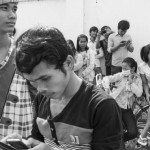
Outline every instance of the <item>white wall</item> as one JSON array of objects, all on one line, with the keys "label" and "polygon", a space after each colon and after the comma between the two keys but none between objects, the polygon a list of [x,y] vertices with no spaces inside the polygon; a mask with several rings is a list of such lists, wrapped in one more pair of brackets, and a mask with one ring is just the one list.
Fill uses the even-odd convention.
[{"label": "white wall", "polygon": [[76,37],[77,37],[79,33],[83,33],[83,0],[49,0],[45,1],[34,1],[20,2],[18,6],[18,13],[17,11],[18,18],[16,26],[17,31],[16,38],[23,32],[33,26],[39,25],[43,25],[51,27],[55,27],[61,30],[66,38],[69,39],[67,38],[73,39],[74,42],[76,42]]}]

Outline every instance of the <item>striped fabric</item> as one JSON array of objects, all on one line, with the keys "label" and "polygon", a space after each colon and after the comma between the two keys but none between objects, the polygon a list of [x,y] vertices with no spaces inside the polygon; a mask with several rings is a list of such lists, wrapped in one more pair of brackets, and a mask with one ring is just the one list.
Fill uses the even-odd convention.
[{"label": "striped fabric", "polygon": [[91,150],[91,148],[89,144],[81,145],[74,145],[63,143],[62,143],[59,145],[58,145],[54,142],[53,141],[48,139],[44,137],[44,139],[45,143],[51,147],[55,150],[55,149],[58,150],[82,150],[80,149],[85,150],[83,149],[87,150]]},{"label": "striped fabric", "polygon": [[[8,118],[11,119],[12,123],[11,125],[5,125],[1,123],[0,124],[0,139],[1,139],[9,134],[14,133],[18,133],[23,136],[22,137],[26,138],[27,137],[31,134],[32,124],[33,117],[31,100],[29,91],[27,83],[25,79],[23,79],[23,77],[15,73],[13,80],[10,87],[9,94],[19,97],[17,98],[19,99],[17,103],[7,100],[4,108],[2,117]],[[4,61],[1,63],[2,67],[0,68],[3,68],[8,60],[10,55],[11,54],[8,54]],[[9,53],[11,53],[13,49],[13,40],[11,43],[11,47],[9,51]]]}]

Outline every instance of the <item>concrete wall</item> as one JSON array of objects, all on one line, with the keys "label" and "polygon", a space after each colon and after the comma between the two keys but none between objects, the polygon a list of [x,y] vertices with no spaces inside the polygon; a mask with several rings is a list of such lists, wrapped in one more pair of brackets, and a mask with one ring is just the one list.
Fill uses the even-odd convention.
[{"label": "concrete wall", "polygon": [[83,27],[84,29],[83,20],[84,16],[83,7],[83,0],[45,0],[43,1],[34,1],[20,2],[18,6],[18,10],[17,15],[18,13],[18,18],[16,26],[17,30],[16,38],[23,32],[29,28],[33,26],[39,25],[43,25],[51,27],[55,27],[61,30],[67,39],[69,38],[76,42],[76,37],[81,33],[83,33]]}]

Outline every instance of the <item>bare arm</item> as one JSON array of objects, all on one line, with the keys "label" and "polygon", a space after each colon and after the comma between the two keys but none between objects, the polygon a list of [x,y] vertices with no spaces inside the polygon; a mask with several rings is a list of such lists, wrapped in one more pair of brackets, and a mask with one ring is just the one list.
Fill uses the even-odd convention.
[{"label": "bare arm", "polygon": [[102,48],[101,47],[100,42],[101,34],[99,31],[97,35],[96,45],[96,49]]},{"label": "bare arm", "polygon": [[95,58],[102,58],[104,55],[103,51],[100,47],[99,49],[96,50],[100,53],[96,55]]}]

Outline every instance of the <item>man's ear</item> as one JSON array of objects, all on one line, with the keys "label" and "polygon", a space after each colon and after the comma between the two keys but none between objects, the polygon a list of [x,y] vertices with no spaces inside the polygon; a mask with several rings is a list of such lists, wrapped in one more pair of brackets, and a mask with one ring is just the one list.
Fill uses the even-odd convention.
[{"label": "man's ear", "polygon": [[65,67],[69,69],[69,70],[73,70],[74,66],[74,58],[70,55],[68,55],[64,63]]}]

